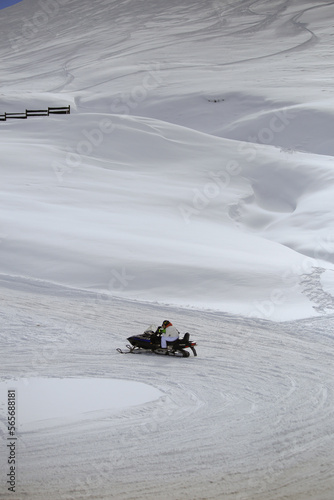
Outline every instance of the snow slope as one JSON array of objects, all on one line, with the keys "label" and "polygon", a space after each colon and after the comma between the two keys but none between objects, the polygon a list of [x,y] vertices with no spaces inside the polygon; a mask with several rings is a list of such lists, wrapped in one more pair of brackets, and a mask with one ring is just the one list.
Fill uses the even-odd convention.
[{"label": "snow slope", "polygon": [[[17,499],[139,499],[332,500],[333,485],[333,383],[332,312],[334,307],[333,262],[333,135],[332,44],[334,2],[326,1],[278,0],[274,2],[247,0],[168,1],[102,0],[25,0],[0,11],[1,47],[0,113],[71,105],[71,114],[0,121],[1,197],[0,225],[1,337],[1,381],[19,387],[33,378],[112,379],[150,385],[165,394],[156,400],[129,408],[123,391],[122,409],[114,411],[107,400],[95,422],[80,415],[75,423],[46,422],[19,436],[18,460]],[[115,350],[128,336],[168,317],[183,332],[189,330],[199,342],[199,357],[180,360],[147,355],[121,357]],[[0,436],[6,441],[6,400],[1,400]],[[8,500],[5,476],[1,475],[0,498]],[[6,453],[1,452],[2,470],[7,470]]]},{"label": "snow slope", "polygon": [[23,0],[1,0],[0,3],[0,9],[3,9],[11,6]]},{"label": "snow slope", "polygon": [[[4,55],[0,111],[15,112],[57,105],[72,105],[72,115],[1,122],[2,194],[1,230],[2,236],[0,272],[114,294],[133,299],[208,308],[264,317],[260,306],[276,289],[282,296],[269,318],[277,320],[313,315],[317,306],[305,296],[301,277],[320,267],[327,281],[332,281],[332,211],[333,207],[331,78],[326,41],[330,36],[332,4],[313,5],[253,3],[191,3],[148,4],[104,2],[37,2],[27,0],[3,12],[2,50]],[[294,288],[285,276],[294,276]]]}]

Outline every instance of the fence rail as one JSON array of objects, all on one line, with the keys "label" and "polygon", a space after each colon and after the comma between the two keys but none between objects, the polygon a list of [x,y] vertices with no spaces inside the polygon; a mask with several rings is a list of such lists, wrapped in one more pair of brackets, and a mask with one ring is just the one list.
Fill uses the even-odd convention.
[{"label": "fence rail", "polygon": [[51,114],[70,114],[70,105],[62,107],[49,107],[45,110],[32,110],[26,109],[25,112],[19,113],[6,113],[0,114],[0,121],[5,121],[8,119],[26,119],[33,116],[48,116]]}]

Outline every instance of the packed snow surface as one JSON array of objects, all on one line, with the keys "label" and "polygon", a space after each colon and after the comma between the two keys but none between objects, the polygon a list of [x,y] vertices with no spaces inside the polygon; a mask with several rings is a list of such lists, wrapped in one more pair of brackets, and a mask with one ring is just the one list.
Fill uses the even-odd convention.
[{"label": "packed snow surface", "polygon": [[[333,332],[334,289],[333,56],[332,52],[334,1],[165,0],[23,0],[19,2],[0,2],[1,31],[0,130],[1,185],[0,242],[1,388],[1,469],[0,499],[29,500],[129,499],[332,500],[334,488],[333,461]],[[198,343],[198,358],[177,359],[148,353],[121,355],[114,348],[123,347],[128,336],[142,332],[151,323],[159,324],[167,318],[183,333],[188,331]],[[8,425],[6,387],[15,389],[17,406],[16,491],[8,491]],[[55,399],[57,409],[48,404],[53,384],[78,394],[75,380],[85,384],[85,399]],[[70,105],[71,114],[13,119],[4,115]],[[24,426],[25,409],[41,412]],[[101,384],[115,388],[111,394],[105,389],[98,402]],[[32,384],[41,383],[39,398]]]}]

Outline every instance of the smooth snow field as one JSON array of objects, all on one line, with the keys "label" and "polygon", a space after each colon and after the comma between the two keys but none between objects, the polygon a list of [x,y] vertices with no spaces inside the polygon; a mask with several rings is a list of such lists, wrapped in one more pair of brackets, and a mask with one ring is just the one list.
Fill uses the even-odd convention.
[{"label": "smooth snow field", "polygon": [[[318,0],[204,0],[24,0],[0,2],[0,170],[1,174],[0,247],[0,500],[33,500],[333,500],[334,487],[334,381],[333,358],[334,271],[333,68],[334,2]],[[167,318],[183,333],[188,332],[197,344],[198,357],[180,358],[144,353],[121,355],[115,348],[125,348],[129,336],[142,333],[151,323],[160,324]],[[69,106],[70,113],[18,118],[27,111]]]},{"label": "smooth snow field", "polygon": [[8,391],[14,390],[18,392],[20,404],[19,409],[18,429],[19,433],[31,430],[38,430],[42,427],[56,426],[65,423],[76,422],[81,419],[100,418],[102,411],[106,413],[116,409],[120,409],[145,403],[153,399],[158,399],[160,393],[156,389],[138,382],[123,380],[115,380],[91,378],[80,379],[64,378],[35,378],[5,381],[0,384],[0,405],[5,408]]}]

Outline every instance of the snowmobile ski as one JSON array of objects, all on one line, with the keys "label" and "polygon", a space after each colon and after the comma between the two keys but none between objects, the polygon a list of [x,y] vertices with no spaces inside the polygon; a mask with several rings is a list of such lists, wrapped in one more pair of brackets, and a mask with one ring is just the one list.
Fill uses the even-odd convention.
[{"label": "snowmobile ski", "polygon": [[124,351],[120,348],[115,349],[119,352],[119,353],[124,354],[132,353],[135,349],[135,347],[133,346],[127,345],[125,346],[129,349],[128,351]]}]

